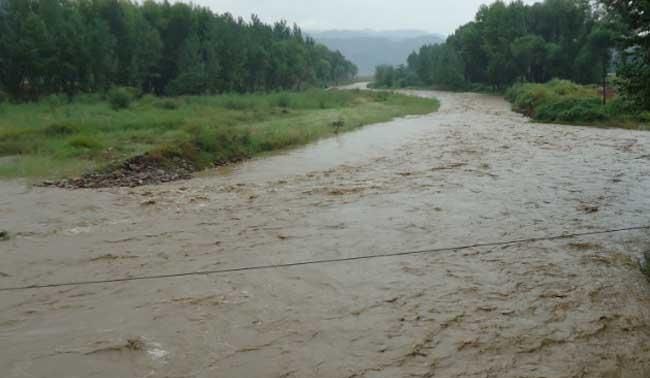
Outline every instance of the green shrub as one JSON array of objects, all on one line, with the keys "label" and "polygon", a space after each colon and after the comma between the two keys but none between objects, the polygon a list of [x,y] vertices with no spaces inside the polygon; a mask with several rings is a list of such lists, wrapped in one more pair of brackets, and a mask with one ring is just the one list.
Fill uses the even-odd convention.
[{"label": "green shrub", "polygon": [[609,101],[605,107],[606,111],[609,115],[614,117],[619,116],[625,114],[635,114],[639,112],[639,110],[636,104],[626,99],[621,97],[617,97]]},{"label": "green shrub", "polygon": [[103,101],[103,97],[101,94],[95,93],[80,93],[82,94],[78,94],[75,98],[75,102],[82,104],[95,104],[100,102]]},{"label": "green shrub", "polygon": [[534,84],[530,83],[513,85],[506,93],[506,97],[513,105],[513,109],[537,120],[547,122],[563,122],[590,123],[606,121],[630,111],[629,104],[620,99],[612,101],[608,106],[603,106],[601,98],[596,87],[579,85],[565,80],[553,80],[545,84]]},{"label": "green shrub", "polygon": [[112,109],[115,110],[126,109],[130,107],[133,97],[131,93],[127,88],[121,87],[113,87],[108,93],[107,97]]},{"label": "green shrub", "polygon": [[122,88],[129,94],[132,99],[138,99],[142,97],[143,95],[143,93],[141,89],[137,87],[134,87],[127,86],[123,87],[120,88]]},{"label": "green shrub", "polygon": [[56,94],[53,94],[48,96],[44,99],[44,101],[49,107],[54,108],[64,105],[69,102],[65,96]]},{"label": "green shrub", "polygon": [[645,112],[641,112],[638,117],[641,122],[650,122],[650,112],[646,111]]},{"label": "green shrub", "polygon": [[276,97],[275,103],[274,105],[278,107],[286,109],[286,108],[290,108],[292,104],[292,101],[290,97],[287,93],[283,93]]},{"label": "green shrub", "polygon": [[175,110],[179,108],[179,104],[175,101],[170,99],[166,99],[164,100],[155,102],[155,106],[158,108],[166,110]]},{"label": "green shrub", "polygon": [[230,95],[225,98],[224,105],[226,109],[235,110],[244,110],[249,109],[254,107],[254,104],[242,95]]},{"label": "green shrub", "polygon": [[522,84],[511,87],[506,94],[506,96],[513,104],[515,110],[523,113],[529,116],[535,116],[535,109],[549,99],[552,95],[549,89],[539,84],[530,84],[520,85]]},{"label": "green shrub", "polygon": [[102,148],[102,144],[96,139],[90,136],[83,135],[79,135],[68,139],[67,144],[73,147],[80,149],[97,150]]},{"label": "green shrub", "polygon": [[0,90],[0,104],[1,104],[8,101],[9,100],[9,96],[4,91]]},{"label": "green shrub", "polygon": [[535,118],[541,121],[550,122],[556,121],[565,122],[592,122],[606,120],[608,117],[599,99],[595,98],[555,98],[540,105],[535,112]]},{"label": "green shrub", "polygon": [[205,126],[194,129],[192,141],[197,148],[207,161],[223,163],[243,158],[250,155],[251,141],[250,131],[238,128],[224,127]]},{"label": "green shrub", "polygon": [[63,136],[67,136],[79,132],[80,128],[76,125],[71,124],[67,123],[54,123],[45,127],[43,131],[45,135],[52,137]]},{"label": "green shrub", "polygon": [[11,128],[4,129],[0,128],[0,155],[2,156],[28,154],[39,150],[41,140],[38,137],[38,129],[29,128],[9,127]]},{"label": "green shrub", "polygon": [[381,91],[379,92],[373,92],[373,95],[372,95],[375,100],[378,101],[384,102],[388,100],[390,96],[390,93],[385,91]]}]

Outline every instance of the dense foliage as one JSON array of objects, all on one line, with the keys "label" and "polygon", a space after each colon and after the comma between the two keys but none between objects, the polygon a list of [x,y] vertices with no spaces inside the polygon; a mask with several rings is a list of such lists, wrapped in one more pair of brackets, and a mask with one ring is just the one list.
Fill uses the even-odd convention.
[{"label": "dense foliage", "polygon": [[605,104],[601,101],[601,89],[593,85],[580,85],[564,80],[553,80],[545,84],[527,83],[513,85],[506,93],[506,97],[513,105],[514,109],[536,120],[544,122],[561,122],[617,126],[637,128],[639,122],[650,122],[650,113],[644,112],[639,112],[635,105],[622,96],[615,97]]},{"label": "dense foliage", "polygon": [[131,87],[145,93],[181,95],[188,94],[265,91],[283,89],[297,89],[349,79],[356,74],[356,67],[337,52],[333,52],[304,35],[297,27],[290,28],[282,22],[267,26],[254,16],[249,23],[228,14],[216,14],[205,8],[181,3],[123,0],[0,0],[0,97],[3,90],[16,99],[35,99],[47,94],[104,91],[113,86]]},{"label": "dense foliage", "polygon": [[646,110],[650,110],[650,1],[646,0],[601,0],[606,7],[609,15],[617,18],[617,22],[625,28],[622,40],[624,49],[622,65],[618,72],[620,80],[619,84],[623,94],[636,104]]},{"label": "dense foliage", "polygon": [[442,45],[424,46],[408,58],[408,65],[394,72],[403,74],[398,77],[392,76],[393,83],[382,80],[385,76],[378,75],[378,86],[405,85],[432,85],[454,88],[466,88],[472,85],[488,86],[495,89],[501,89],[519,81],[544,82],[554,78],[568,79],[580,83],[600,83],[608,71],[611,61],[611,48],[614,42],[613,34],[602,21],[602,17],[588,0],[545,0],[544,2],[527,5],[520,1],[508,3],[498,1],[481,7],[473,21],[460,27]]}]

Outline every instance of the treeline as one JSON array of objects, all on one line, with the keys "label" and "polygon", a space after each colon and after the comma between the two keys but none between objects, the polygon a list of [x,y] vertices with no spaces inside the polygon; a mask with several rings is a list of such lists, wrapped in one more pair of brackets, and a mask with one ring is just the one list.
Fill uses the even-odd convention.
[{"label": "treeline", "polygon": [[409,56],[407,65],[403,67],[378,67],[376,80],[379,86],[398,86],[421,85],[460,88],[479,86],[502,89],[516,82],[545,82],[555,78],[567,79],[580,83],[600,83],[608,72],[612,63],[612,48],[615,42],[616,32],[604,18],[603,10],[590,4],[590,0],[545,0],[544,2],[527,5],[520,1],[509,3],[499,1],[481,7],[476,15],[475,20],[458,28],[443,44],[423,47]]},{"label": "treeline", "polygon": [[645,110],[650,110],[650,0],[601,0],[609,17],[613,19],[614,23],[623,29],[619,39],[623,60],[617,72],[617,85],[627,99]]},{"label": "treeline", "polygon": [[0,90],[19,100],[32,100],[48,94],[104,91],[113,86],[133,87],[145,93],[164,95],[206,94],[300,89],[311,86],[320,86],[350,79],[356,75],[357,68],[338,52],[333,52],[303,34],[297,26],[291,28],[284,22],[268,25],[253,16],[250,22],[234,18],[229,14],[216,14],[206,8],[179,3],[121,0],[0,0]]}]

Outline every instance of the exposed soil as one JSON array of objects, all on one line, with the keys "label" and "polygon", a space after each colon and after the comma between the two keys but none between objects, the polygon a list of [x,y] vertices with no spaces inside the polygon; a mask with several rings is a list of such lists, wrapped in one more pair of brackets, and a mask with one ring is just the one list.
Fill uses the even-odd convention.
[{"label": "exposed soil", "polygon": [[[228,274],[0,293],[0,369],[2,377],[226,377],[366,377],[604,377],[650,377],[650,284],[639,268],[638,260],[650,247],[650,232],[634,231],[564,240],[551,240],[496,247]],[[443,104],[439,113],[372,126],[287,153],[217,170],[212,175],[162,185],[97,190],[26,187],[21,182],[0,182],[0,228],[12,237],[0,244],[0,287],[220,269],[417,250],[650,224],[650,132],[534,124],[511,111],[501,98],[472,94],[409,92],[416,95],[439,97]]]}]

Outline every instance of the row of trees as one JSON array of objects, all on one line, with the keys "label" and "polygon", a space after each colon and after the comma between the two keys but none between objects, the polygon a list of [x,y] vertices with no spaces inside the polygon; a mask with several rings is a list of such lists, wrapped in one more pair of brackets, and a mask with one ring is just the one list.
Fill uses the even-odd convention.
[{"label": "row of trees", "polygon": [[123,0],[0,0],[0,89],[19,99],[35,99],[46,94],[63,92],[72,95],[80,91],[89,92],[102,91],[112,86],[134,87],[148,93],[177,95],[210,93],[266,91],[280,89],[296,89],[346,80],[356,75],[356,67],[338,52],[334,52],[308,38],[296,26],[292,28],[283,22],[268,26],[254,16],[249,23],[228,14],[216,14],[206,8],[181,3]]},{"label": "row of trees", "polygon": [[[400,69],[406,74],[398,83],[433,85],[459,88],[471,84],[481,84],[500,89],[518,81],[544,82],[554,78],[568,79],[582,83],[599,82],[610,66],[614,32],[603,20],[603,12],[591,5],[589,0],[545,0],[544,2],[527,5],[520,1],[508,3],[498,1],[481,7],[473,21],[460,27],[442,45],[424,46],[408,58],[408,65]],[[386,67],[381,67],[378,73],[385,72]]]},{"label": "row of trees", "polygon": [[607,83],[607,76],[615,70],[617,86],[623,96],[640,109],[650,110],[650,0],[548,0],[528,6],[518,1],[507,4],[500,0],[488,6],[482,6],[473,21],[460,27],[442,45],[426,46],[410,55],[406,66],[395,67],[383,66],[376,68],[376,82],[378,86],[394,87],[416,85],[433,85],[454,88],[466,88],[473,85],[481,85],[502,88],[519,81],[544,82],[554,78],[568,79],[580,83]]}]

